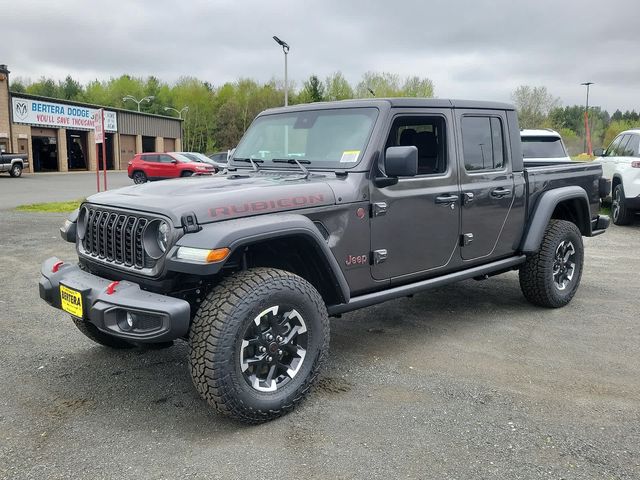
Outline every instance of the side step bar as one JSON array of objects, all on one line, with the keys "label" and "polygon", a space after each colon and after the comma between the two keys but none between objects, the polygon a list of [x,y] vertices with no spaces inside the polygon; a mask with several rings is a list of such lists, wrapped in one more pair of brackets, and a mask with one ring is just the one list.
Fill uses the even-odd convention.
[{"label": "side step bar", "polygon": [[525,262],[526,256],[520,255],[460,271],[429,279],[423,280],[417,282],[359,296],[352,297],[348,303],[327,306],[328,314],[332,316],[377,304],[393,299],[410,295],[425,290],[438,287],[459,281],[493,273],[501,271],[508,271]]}]

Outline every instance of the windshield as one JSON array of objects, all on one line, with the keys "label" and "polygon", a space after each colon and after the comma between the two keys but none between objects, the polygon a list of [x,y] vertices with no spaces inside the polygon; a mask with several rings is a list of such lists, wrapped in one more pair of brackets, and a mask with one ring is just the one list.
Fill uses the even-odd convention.
[{"label": "windshield", "polygon": [[196,152],[181,152],[178,154],[189,159],[192,161],[199,162],[209,163],[210,159],[206,156],[203,154]]},{"label": "windshield", "polygon": [[186,155],[181,153],[172,153],[172,156],[177,160],[180,162],[187,163],[192,163],[194,160],[190,158]]},{"label": "windshield", "polygon": [[567,157],[567,154],[562,143],[561,138],[557,137],[541,136],[533,136],[529,137],[522,137],[522,142],[523,158],[560,158]]},{"label": "windshield", "polygon": [[358,108],[306,111],[269,115],[257,118],[246,133],[234,153],[232,161],[246,159],[259,160],[261,166],[271,163],[281,165],[277,161],[296,159],[312,167],[347,168],[355,165],[360,159],[370,135],[378,113],[377,108]]}]

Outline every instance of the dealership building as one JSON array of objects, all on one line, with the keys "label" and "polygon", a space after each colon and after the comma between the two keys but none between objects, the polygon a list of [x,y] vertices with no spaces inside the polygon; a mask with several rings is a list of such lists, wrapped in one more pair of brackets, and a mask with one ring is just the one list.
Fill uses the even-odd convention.
[{"label": "dealership building", "polygon": [[[7,65],[0,65],[0,152],[29,154],[29,172],[62,172],[95,170],[98,162],[102,170],[102,148],[96,153],[94,133],[94,115],[100,106],[11,92]],[[106,165],[108,170],[126,170],[128,161],[137,153],[150,152],[180,151],[182,144],[182,119],[142,113],[104,106],[104,126],[106,141]]]}]

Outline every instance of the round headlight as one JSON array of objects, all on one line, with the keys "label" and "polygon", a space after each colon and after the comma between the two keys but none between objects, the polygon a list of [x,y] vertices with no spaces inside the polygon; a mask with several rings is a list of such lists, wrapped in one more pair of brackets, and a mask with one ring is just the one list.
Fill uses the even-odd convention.
[{"label": "round headlight", "polygon": [[163,253],[165,252],[168,244],[169,238],[169,230],[170,232],[169,226],[165,221],[161,221],[157,229],[157,239],[158,245],[160,249]]}]

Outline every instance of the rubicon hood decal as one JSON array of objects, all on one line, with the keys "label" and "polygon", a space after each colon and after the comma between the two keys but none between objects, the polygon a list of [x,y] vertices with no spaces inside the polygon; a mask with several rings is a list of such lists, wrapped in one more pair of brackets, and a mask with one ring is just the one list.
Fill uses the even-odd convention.
[{"label": "rubicon hood decal", "polygon": [[300,195],[292,197],[279,198],[274,200],[262,200],[212,208],[209,208],[209,216],[213,218],[226,217],[224,218],[236,217],[263,212],[270,211],[289,210],[309,206],[326,204],[325,197],[322,193],[307,195]]},{"label": "rubicon hood decal", "polygon": [[297,178],[291,175],[268,175],[258,174],[239,177],[219,176],[170,180],[147,183],[105,192],[91,196],[88,201],[98,204],[163,214],[173,219],[175,224],[179,225],[182,215],[195,213],[199,223],[206,223],[268,213],[281,212],[326,205],[336,204],[336,198],[333,190],[329,184],[333,179],[318,175],[308,179]]}]

